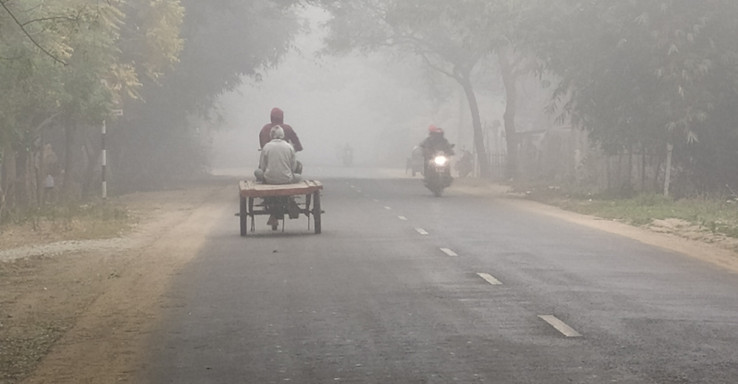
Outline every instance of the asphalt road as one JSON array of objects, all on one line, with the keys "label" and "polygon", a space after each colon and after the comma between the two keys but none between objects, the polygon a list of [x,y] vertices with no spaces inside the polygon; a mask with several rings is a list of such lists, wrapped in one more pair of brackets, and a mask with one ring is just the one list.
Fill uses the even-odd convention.
[{"label": "asphalt road", "polygon": [[[443,198],[436,198],[415,179],[328,179],[324,181],[322,234],[313,234],[304,217],[288,221],[284,233],[268,230],[265,217],[257,217],[257,231],[245,238],[239,237],[237,217],[226,216],[207,234],[208,242],[194,262],[178,277],[168,297],[164,320],[152,337],[148,362],[136,382],[165,383],[619,383],[738,383],[738,276],[704,263],[631,240],[528,211],[490,198],[468,196],[452,188]],[[236,198],[225,203],[237,208]]]}]

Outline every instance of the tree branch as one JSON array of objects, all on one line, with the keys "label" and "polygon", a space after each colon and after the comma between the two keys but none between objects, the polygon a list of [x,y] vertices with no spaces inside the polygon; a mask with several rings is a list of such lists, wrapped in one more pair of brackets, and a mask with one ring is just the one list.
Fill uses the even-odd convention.
[{"label": "tree branch", "polygon": [[432,63],[425,53],[419,53],[419,54],[423,60],[430,68],[436,71],[454,79],[457,79],[456,75]]},{"label": "tree branch", "polygon": [[33,23],[39,22],[50,21],[60,20],[73,21],[77,21],[77,19],[66,16],[57,16],[53,17],[47,17],[29,20],[21,24],[20,25],[24,27]]},{"label": "tree branch", "polygon": [[12,11],[8,7],[4,1],[0,1],[0,5],[9,15],[31,42],[45,54],[51,58],[55,61],[65,66],[68,64],[47,50],[38,43],[24,27],[25,24],[20,22]]}]

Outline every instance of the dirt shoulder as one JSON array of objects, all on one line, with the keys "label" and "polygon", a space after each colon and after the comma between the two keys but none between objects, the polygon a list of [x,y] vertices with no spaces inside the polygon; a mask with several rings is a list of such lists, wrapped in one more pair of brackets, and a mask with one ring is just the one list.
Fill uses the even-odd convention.
[{"label": "dirt shoulder", "polygon": [[156,321],[161,297],[167,289],[172,276],[195,255],[204,240],[202,232],[229,201],[236,205],[236,184],[230,181],[210,180],[197,185],[177,190],[133,194],[122,197],[116,202],[128,207],[139,223],[133,231],[120,238],[78,241],[56,241],[51,237],[17,230],[12,234],[19,243],[21,236],[37,243],[33,246],[22,246],[0,250],[0,384],[19,383],[107,383],[130,380],[128,368],[138,364],[138,350],[152,324]]},{"label": "dirt shoulder", "polygon": [[627,237],[651,245],[686,255],[734,272],[738,274],[738,239],[717,235],[701,229],[684,221],[675,219],[657,220],[648,226],[638,227],[611,220],[571,212],[552,206],[525,199],[515,194],[511,193],[509,187],[497,185],[474,179],[456,180],[455,188],[466,193],[481,196],[487,196],[523,209],[551,216],[611,233]]},{"label": "dirt shoulder", "polygon": [[[61,241],[49,235],[13,233],[13,245],[0,235],[0,268],[0,384],[21,383],[84,383],[131,382],[130,368],[141,365],[139,354],[151,326],[155,324],[172,277],[197,254],[208,228],[236,207],[235,184],[230,180],[209,180],[183,189],[127,195],[119,199],[140,221],[134,231],[119,238],[81,241]],[[683,253],[738,273],[738,255],[729,249],[732,245],[717,239],[688,239],[676,227],[665,233],[567,212],[557,208],[511,197],[506,188],[469,179],[457,181],[449,192],[486,196],[508,204],[636,239],[646,243]],[[38,245],[27,247],[29,240]],[[238,224],[234,218],[234,232]]]}]

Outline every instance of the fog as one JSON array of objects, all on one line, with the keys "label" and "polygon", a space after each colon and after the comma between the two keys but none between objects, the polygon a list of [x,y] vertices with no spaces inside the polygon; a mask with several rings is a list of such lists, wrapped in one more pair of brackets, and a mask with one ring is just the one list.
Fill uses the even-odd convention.
[{"label": "fog", "polygon": [[[426,136],[426,127],[432,123],[443,127],[453,142],[466,135],[459,131],[461,106],[459,101],[461,96],[453,84],[429,82],[427,71],[410,57],[400,60],[379,55],[367,56],[356,54],[340,57],[318,54],[322,47],[321,22],[327,17],[320,10],[308,9],[304,15],[311,28],[296,39],[293,49],[278,66],[263,73],[259,81],[249,78],[235,91],[224,95],[218,103],[223,122],[213,141],[213,168],[234,168],[253,167],[258,161],[258,132],[269,120],[270,109],[280,107],[285,112],[285,123],[294,127],[305,149],[297,155],[299,160],[308,165],[340,165],[339,150],[348,144],[354,149],[354,165],[365,166],[404,167],[405,158],[413,147]],[[462,108],[463,118],[469,113]]]}]

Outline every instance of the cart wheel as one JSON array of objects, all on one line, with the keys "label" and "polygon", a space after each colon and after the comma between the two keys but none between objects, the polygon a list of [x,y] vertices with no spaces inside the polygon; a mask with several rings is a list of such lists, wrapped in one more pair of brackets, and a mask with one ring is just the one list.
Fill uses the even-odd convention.
[{"label": "cart wheel", "polygon": [[247,210],[247,201],[245,197],[240,197],[240,208],[239,212],[240,230],[240,235],[244,238],[247,234],[248,215]]},{"label": "cart wheel", "polygon": [[248,200],[248,215],[250,218],[250,226],[251,232],[255,232],[255,224],[254,203],[254,197],[249,197]]},{"label": "cart wheel", "polygon": [[321,211],[320,192],[316,190],[313,194],[313,210],[312,212],[314,220],[314,228],[315,234],[321,234]]}]

